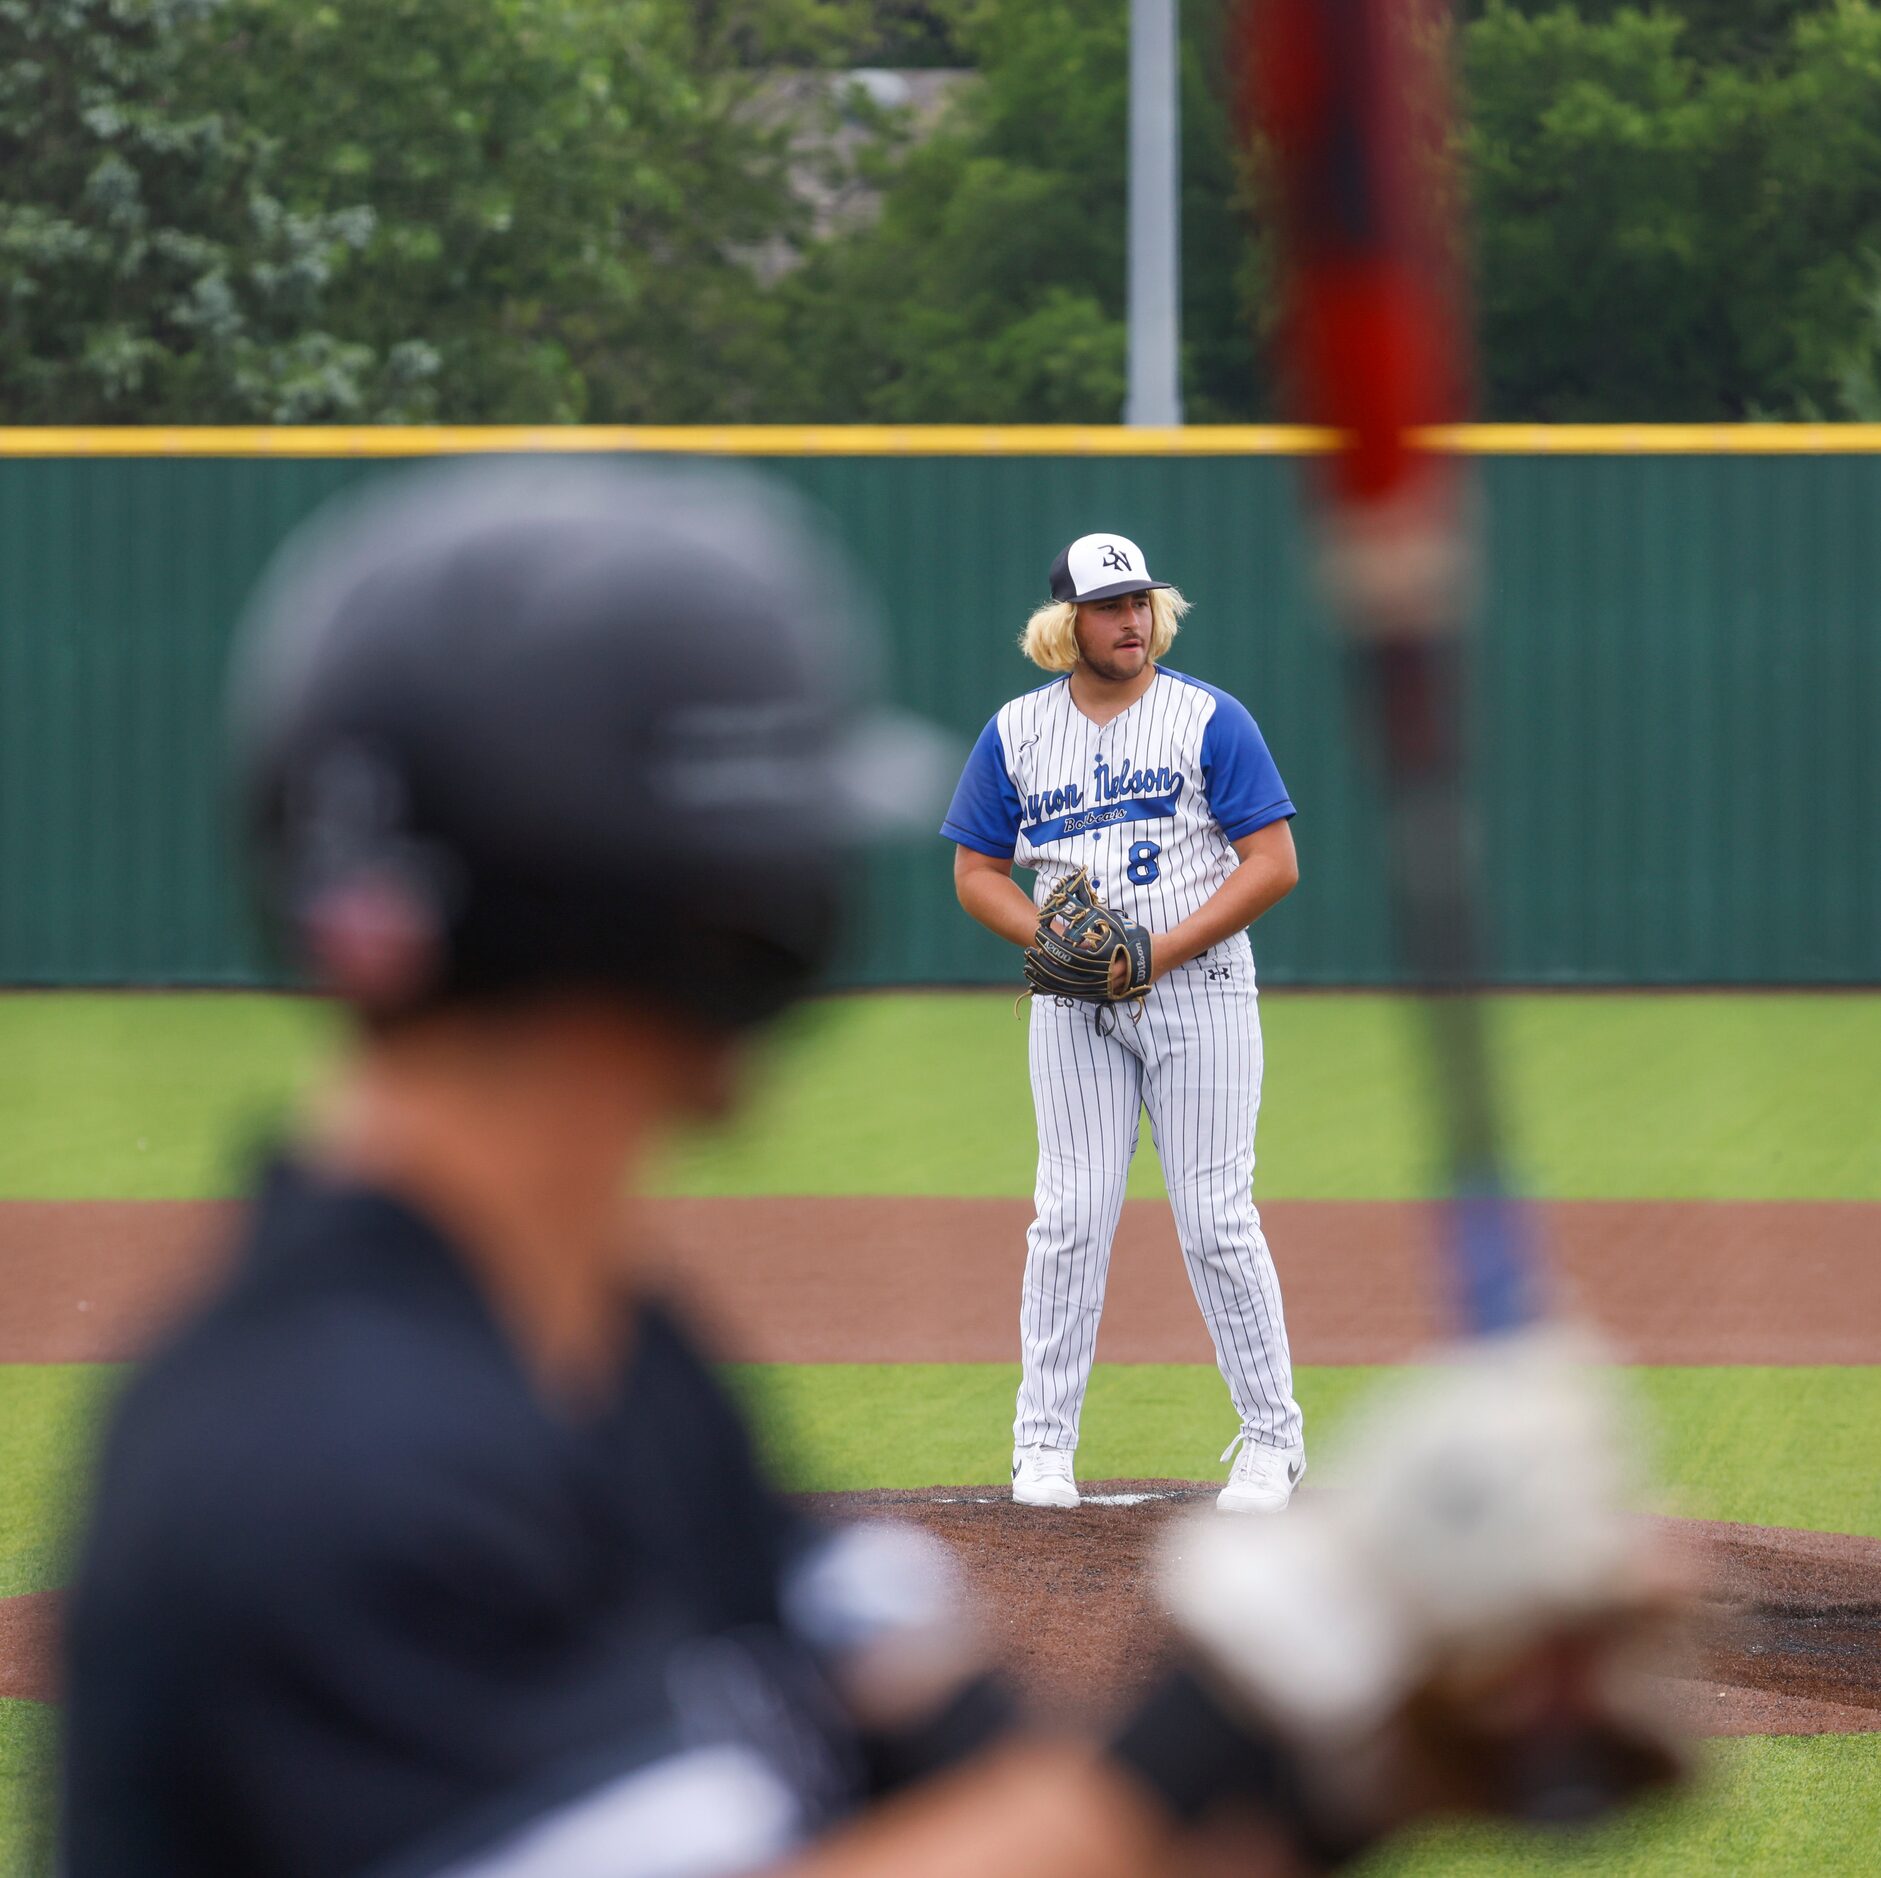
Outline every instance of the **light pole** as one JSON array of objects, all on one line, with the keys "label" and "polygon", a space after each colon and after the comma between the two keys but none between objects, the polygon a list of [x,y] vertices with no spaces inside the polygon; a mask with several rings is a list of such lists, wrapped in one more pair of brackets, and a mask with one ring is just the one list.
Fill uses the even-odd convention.
[{"label": "light pole", "polygon": [[1179,131],[1177,21],[1179,0],[1131,0],[1129,86],[1128,282],[1128,386],[1124,420],[1131,426],[1173,426],[1182,423],[1179,375],[1180,285]]}]

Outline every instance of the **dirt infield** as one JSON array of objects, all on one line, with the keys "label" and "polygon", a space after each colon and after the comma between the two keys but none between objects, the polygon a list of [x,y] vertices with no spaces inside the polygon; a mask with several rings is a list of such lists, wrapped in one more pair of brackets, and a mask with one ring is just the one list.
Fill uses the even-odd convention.
[{"label": "dirt infield", "polygon": [[[1161,1525],[1174,1514],[1208,1503],[1214,1490],[1189,1483],[1120,1481],[1087,1485],[1088,1504],[1071,1513],[1017,1508],[1001,1488],[957,1488],[808,1496],[829,1517],[883,1516],[915,1522],[947,1542],[965,1568],[972,1598],[1003,1666],[1045,1710],[1109,1705],[1148,1679],[1156,1662],[1161,1629],[1148,1597],[1148,1552]],[[1674,1545],[1702,1565],[1715,1622],[1701,1680],[1682,1686],[1696,1726],[1714,1735],[1881,1732],[1881,1541],[1693,1521],[1662,1521]],[[56,1699],[58,1592],[0,1600],[0,1696]]]},{"label": "dirt infield", "polygon": [[57,1590],[0,1598],[0,1698],[20,1698],[43,1701],[54,1700],[57,1689],[58,1622],[64,1594]]},{"label": "dirt infield", "polygon": [[[1043,1707],[1089,1706],[1094,1696],[1113,1701],[1147,1680],[1156,1665],[1161,1632],[1147,1592],[1149,1547],[1170,1517],[1212,1501],[1214,1489],[1167,1481],[1113,1481],[1084,1486],[1088,1504],[1070,1513],[1015,1507],[1003,1488],[966,1488],[813,1496],[829,1516],[884,1516],[916,1523],[948,1543],[962,1564],[1002,1664]],[[1697,1728],[1714,1735],[1881,1732],[1881,1541],[1711,1522],[1656,1521],[1674,1546],[1702,1569],[1711,1637],[1703,1658],[1704,1677],[1680,1688]]]},{"label": "dirt infield", "polygon": [[[775,1362],[1011,1361],[1015,1355],[1017,1296],[1030,1203],[1020,1200],[766,1198],[661,1200],[646,1205],[646,1226],[676,1284],[701,1298],[731,1356]],[[1551,1259],[1566,1288],[1633,1361],[1696,1364],[1881,1363],[1881,1204],[1711,1202],[1552,1202],[1538,1208]],[[130,1357],[216,1267],[232,1221],[228,1206],[208,1203],[0,1202],[0,1361],[98,1361]],[[1331,1364],[1401,1361],[1435,1331],[1431,1207],[1415,1203],[1283,1201],[1263,1209],[1282,1278],[1296,1359]],[[1117,1242],[1098,1357],[1109,1362],[1203,1362],[1213,1358],[1181,1267],[1168,1206],[1160,1200],[1127,1204]]]},{"label": "dirt infield", "polygon": [[[664,1272],[719,1325],[725,1355],[776,1362],[1013,1361],[1027,1201],[767,1198],[657,1201],[645,1206],[643,1237],[663,1247]],[[1881,1364],[1881,1205],[1842,1203],[1555,1202],[1539,1208],[1549,1254],[1566,1290],[1632,1361],[1695,1364]],[[830,1506],[918,1520],[959,1550],[1008,1663],[1044,1702],[1130,1687],[1154,1659],[1143,1559],[1157,1525],[1202,1490],[1166,1483],[1112,1483],[1130,1502],[1052,1515],[1016,1509],[994,1488],[839,1496]],[[1881,1731],[1881,1541],[1677,1521],[1677,1543],[1702,1552],[1738,1622],[1688,1694],[1710,1733]],[[108,1362],[134,1356],[223,1263],[235,1216],[224,1203],[0,1203],[0,1362]],[[1287,1201],[1265,1207],[1298,1361],[1325,1364],[1393,1362],[1416,1353],[1435,1332],[1431,1207],[1411,1203]],[[1208,1362],[1212,1354],[1184,1277],[1166,1203],[1146,1200],[1125,1207],[1098,1356],[1109,1362]],[[0,1695],[53,1698],[58,1593],[0,1600]]]}]

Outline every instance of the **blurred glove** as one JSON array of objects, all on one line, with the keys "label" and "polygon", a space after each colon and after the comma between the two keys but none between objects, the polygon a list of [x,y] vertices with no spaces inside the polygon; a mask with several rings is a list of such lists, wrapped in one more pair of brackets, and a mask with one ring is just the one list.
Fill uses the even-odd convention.
[{"label": "blurred glove", "polygon": [[1557,1819],[1597,1816],[1646,1786],[1678,1777],[1687,1758],[1660,1675],[1674,1662],[1684,1600],[1631,1503],[1634,1483],[1616,1383],[1589,1346],[1554,1328],[1472,1344],[1439,1369],[1383,1392],[1353,1432],[1344,1489],[1303,1498],[1287,1516],[1257,1521],[1208,1515],[1172,1530],[1162,1561],[1162,1597],[1181,1638],[1220,1692],[1288,1743],[1316,1802],[1332,1816],[1374,1830],[1440,1809]]}]

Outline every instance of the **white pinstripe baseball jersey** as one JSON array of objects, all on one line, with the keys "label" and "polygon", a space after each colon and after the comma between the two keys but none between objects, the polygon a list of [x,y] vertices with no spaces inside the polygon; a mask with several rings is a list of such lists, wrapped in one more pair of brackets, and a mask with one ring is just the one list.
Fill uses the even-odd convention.
[{"label": "white pinstripe baseball jersey", "polygon": [[[1040,904],[1068,873],[1087,866],[1105,902],[1154,931],[1167,931],[1212,896],[1238,865],[1232,842],[1295,812],[1260,731],[1243,705],[1218,688],[1160,666],[1148,690],[1123,712],[1100,727],[1077,709],[1066,677],[1008,702],[990,720],[969,758],[941,832],[961,845],[1038,870],[1033,895]],[[1224,944],[1246,951],[1245,934]]]}]

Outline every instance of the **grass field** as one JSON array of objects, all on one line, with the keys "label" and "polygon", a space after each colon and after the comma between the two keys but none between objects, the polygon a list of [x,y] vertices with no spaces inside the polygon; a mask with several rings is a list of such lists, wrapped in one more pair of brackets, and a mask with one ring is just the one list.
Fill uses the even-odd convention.
[{"label": "grass field", "polygon": [[[1551,1198],[1881,1199],[1881,995],[1512,995],[1495,1000],[1495,1028],[1518,1154],[1532,1190]],[[190,1198],[236,1191],[246,1159],[314,1076],[331,1027],[312,1003],[239,995],[0,995],[0,1198]],[[1005,995],[973,992],[827,999],[789,1027],[756,1074],[756,1102],[736,1129],[675,1147],[661,1176],[666,1191],[694,1194],[1029,1195],[1034,1141],[1025,1071],[1025,1028]],[[1431,1192],[1432,1171],[1406,1005],[1388,995],[1270,994],[1262,1000],[1267,1062],[1257,1187],[1262,1198],[1398,1199]],[[1133,1168],[1133,1192],[1161,1191],[1152,1153]]]},{"label": "grass field", "polygon": [[[1881,1426],[1881,1371],[1865,1368],[1658,1368],[1629,1371],[1662,1477],[1677,1484],[1667,1508],[1691,1516],[1881,1536],[1881,1477],[1868,1436]],[[986,1483],[1003,1477],[1016,1365],[752,1365],[730,1373],[764,1432],[773,1473],[789,1488],[807,1491]],[[87,1439],[120,1371],[106,1365],[0,1365],[0,1597],[63,1583],[72,1510],[82,1486]],[[1088,1477],[1209,1477],[1227,1433],[1219,1378],[1208,1366],[1114,1365],[1100,1368],[1093,1383],[1079,1460]],[[1297,1389],[1316,1441],[1333,1432],[1377,1370],[1302,1367]]]},{"label": "grass field", "polygon": [[[1535,1192],[1553,1197],[1881,1200],[1881,996],[1570,996],[1497,999],[1496,1030],[1522,1164]],[[176,1198],[234,1192],[247,1157],[316,1074],[329,1029],[312,1005],[244,996],[0,996],[0,1198]],[[1023,1028],[997,993],[834,999],[811,1012],[770,1054],[750,1117],[732,1134],[675,1145],[660,1184],[679,1193],[1026,1194],[1032,1181]],[[1444,1834],[1376,1862],[1391,1873],[1867,1872],[1881,1838],[1881,1736],[1724,1743],[1706,1795],[1559,1847],[1487,1833]],[[1674,1509],[1693,1515],[1881,1535],[1881,1369],[1755,1367],[1634,1371]],[[1401,1199],[1429,1192],[1428,1150],[1404,1006],[1387,996],[1280,995],[1264,1000],[1268,1066],[1258,1191],[1263,1198]],[[777,1474],[803,1489],[984,1481],[1003,1473],[1014,1371],[1003,1365],[855,1365],[742,1369],[734,1378],[761,1417]],[[118,1373],[104,1366],[0,1366],[0,1596],[61,1582],[87,1442]],[[1225,1435],[1219,1382],[1210,1368],[1110,1366],[1097,1372],[1079,1462],[1084,1474],[1206,1474]],[[0,1703],[0,1876],[49,1870],[43,1815],[53,1715],[34,1703]],[[1373,1372],[1303,1370],[1299,1388],[1316,1438],[1335,1428]],[[1160,1179],[1147,1147],[1133,1175],[1136,1192],[1155,1193]]]}]

